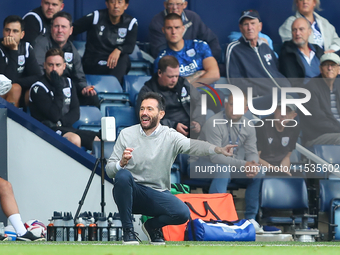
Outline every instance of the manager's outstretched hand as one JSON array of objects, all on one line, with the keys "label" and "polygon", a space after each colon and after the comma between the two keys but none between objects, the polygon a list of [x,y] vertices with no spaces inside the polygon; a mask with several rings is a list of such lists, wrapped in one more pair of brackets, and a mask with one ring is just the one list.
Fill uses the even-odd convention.
[{"label": "manager's outstretched hand", "polygon": [[226,156],[233,156],[233,148],[236,147],[237,147],[237,145],[233,145],[229,144],[224,147],[223,148],[219,147],[216,146],[215,148],[215,152],[218,154],[222,154]]}]

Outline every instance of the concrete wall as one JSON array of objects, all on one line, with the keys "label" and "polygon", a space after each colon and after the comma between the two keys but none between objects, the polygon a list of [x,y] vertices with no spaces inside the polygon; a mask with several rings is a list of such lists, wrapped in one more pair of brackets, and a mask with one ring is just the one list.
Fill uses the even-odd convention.
[{"label": "concrete wall", "polygon": [[[46,224],[54,211],[61,211],[66,212],[71,211],[74,216],[78,207],[78,203],[81,198],[91,172],[91,171],[70,157],[48,143],[13,120],[8,119],[7,123],[8,135],[8,179],[12,184],[16,198],[23,221],[31,219],[38,219]],[[100,212],[101,190],[101,185],[100,176],[95,175],[81,211]],[[106,212],[116,212],[117,208],[112,198],[112,184],[105,180],[105,188]]]}]

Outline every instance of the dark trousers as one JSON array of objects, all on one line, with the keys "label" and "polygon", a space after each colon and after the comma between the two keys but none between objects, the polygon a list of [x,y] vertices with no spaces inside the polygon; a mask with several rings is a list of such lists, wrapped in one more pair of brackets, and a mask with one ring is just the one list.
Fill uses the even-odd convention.
[{"label": "dark trousers", "polygon": [[108,75],[112,75],[116,77],[122,86],[124,76],[128,73],[131,67],[131,63],[128,54],[121,54],[119,58],[117,65],[115,68],[111,69],[105,65],[99,65],[98,62],[102,59],[92,59],[91,61],[83,60],[83,68],[85,73],[88,74]]},{"label": "dark trousers", "polygon": [[119,211],[123,228],[133,228],[132,218],[132,214],[140,214],[155,217],[149,220],[151,228],[160,228],[167,225],[177,225],[185,223],[189,219],[190,213],[189,209],[183,202],[173,195],[168,190],[161,192],[146,186],[136,183],[133,178],[131,173],[128,170],[122,169],[117,172],[114,182],[113,196]]}]

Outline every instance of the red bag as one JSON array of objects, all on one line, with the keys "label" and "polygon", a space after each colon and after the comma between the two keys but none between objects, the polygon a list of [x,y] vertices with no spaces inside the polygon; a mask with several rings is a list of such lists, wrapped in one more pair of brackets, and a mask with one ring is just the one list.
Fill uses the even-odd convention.
[{"label": "red bag", "polygon": [[[180,194],[176,195],[179,199],[183,201],[189,207],[191,214],[190,213],[191,220],[198,218],[208,221],[213,220],[219,220],[234,221],[238,220],[238,218],[235,207],[232,195],[228,193],[217,193],[215,194]],[[187,221],[185,224],[177,225],[169,225],[162,228],[165,241],[185,241],[185,230],[188,223]]]}]

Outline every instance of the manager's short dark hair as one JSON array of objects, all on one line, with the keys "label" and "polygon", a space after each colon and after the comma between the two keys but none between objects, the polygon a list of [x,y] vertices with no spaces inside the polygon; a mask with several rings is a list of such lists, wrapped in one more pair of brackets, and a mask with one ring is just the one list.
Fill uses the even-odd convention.
[{"label": "manager's short dark hair", "polygon": [[141,103],[142,102],[147,99],[154,99],[158,101],[158,109],[162,111],[165,111],[165,102],[164,97],[160,94],[156,92],[149,92],[145,93],[142,97]]},{"label": "manager's short dark hair", "polygon": [[11,15],[7,17],[6,17],[3,23],[3,27],[4,27],[8,24],[10,23],[19,22],[21,27],[21,31],[24,31],[25,27],[25,23],[23,19],[20,16],[16,15]]}]

